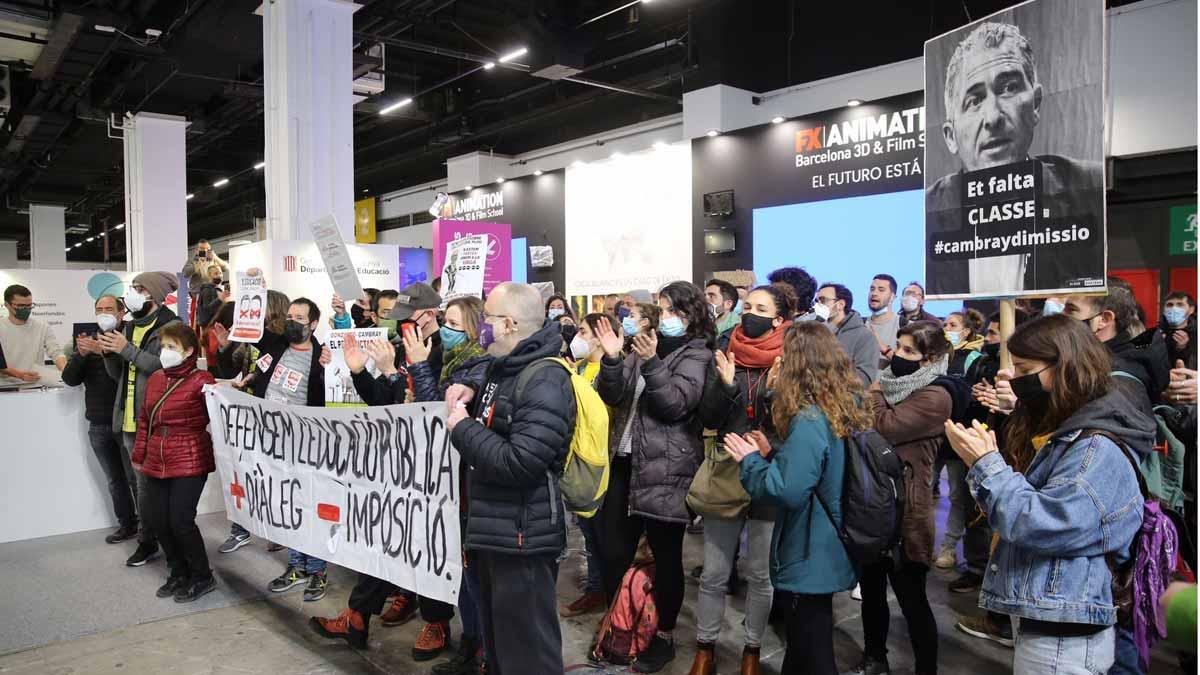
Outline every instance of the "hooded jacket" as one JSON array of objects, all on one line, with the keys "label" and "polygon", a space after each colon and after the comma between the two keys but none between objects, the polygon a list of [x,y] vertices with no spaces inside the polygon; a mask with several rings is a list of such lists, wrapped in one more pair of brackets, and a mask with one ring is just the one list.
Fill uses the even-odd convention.
[{"label": "hooded jacket", "polygon": [[865,386],[869,386],[874,380],[878,379],[880,356],[878,343],[858,312],[850,309],[840,326],[835,326],[831,323],[826,324],[835,335],[838,341],[853,363],[857,373]]},{"label": "hooded jacket", "polygon": [[1111,577],[1106,556],[1113,554],[1119,565],[1128,559],[1130,545],[1141,526],[1143,501],[1132,463],[1119,446],[1105,436],[1087,432],[1100,430],[1121,439],[1140,460],[1152,451],[1156,433],[1155,420],[1130,407],[1126,394],[1116,388],[1081,407],[1052,434],[1050,442],[1037,453],[1024,474],[1014,471],[997,452],[985,456],[974,464],[967,475],[969,490],[987,514],[989,523],[1001,540],[987,565],[979,606],[1005,614],[1044,621],[1112,626],[1117,620],[1111,594]]},{"label": "hooded jacket", "polygon": [[1158,403],[1162,393],[1169,386],[1169,373],[1171,366],[1168,360],[1167,347],[1160,333],[1156,331],[1149,331],[1133,339],[1122,337],[1115,338],[1104,343],[1113,357],[1113,369],[1131,374],[1143,383],[1147,395],[1152,403]]},{"label": "hooded jacket", "polygon": [[[597,382],[597,389],[603,401],[616,410],[610,417],[610,450],[618,448],[628,419],[634,416],[630,434],[632,471],[629,493],[630,513],[661,521],[687,524],[691,519],[684,500],[703,458],[702,426],[696,413],[714,354],[703,339],[692,339],[663,358],[656,356],[644,361],[634,353],[622,361],[604,356]],[[639,374],[645,379],[645,386],[635,408],[633,402]]]},{"label": "hooded jacket", "polygon": [[[129,342],[119,354],[104,354],[104,364],[109,376],[116,380],[117,386],[113,410],[112,427],[115,431],[123,430],[127,395],[128,368],[131,362],[136,368],[135,388],[134,393],[135,416],[142,408],[146,384],[150,376],[162,367],[159,355],[161,349],[160,332],[164,327],[180,321],[170,309],[160,306],[155,312],[140,319],[125,322],[121,330]],[[134,345],[132,335],[135,326],[152,326],[143,336],[140,347]]]},{"label": "hooded jacket", "polygon": [[[147,476],[159,479],[202,476],[215,470],[212,440],[208,430],[209,418],[202,387],[216,382],[210,373],[196,369],[196,356],[192,355],[181,364],[172,368],[158,370],[148,380],[145,399],[138,418],[138,430],[131,458],[132,464]],[[168,389],[177,383],[176,387],[167,394]]]},{"label": "hooded jacket", "polygon": [[557,485],[574,430],[577,406],[569,373],[558,367],[541,367],[526,381],[521,401],[515,401],[517,381],[523,371],[541,359],[558,356],[562,338],[557,322],[546,321],[539,331],[517,344],[510,354],[492,360],[481,390],[473,398],[473,418],[460,421],[451,432],[451,441],[461,454],[463,463],[467,467],[469,499],[465,543],[466,549],[521,555],[558,555],[566,544],[563,506]]}]

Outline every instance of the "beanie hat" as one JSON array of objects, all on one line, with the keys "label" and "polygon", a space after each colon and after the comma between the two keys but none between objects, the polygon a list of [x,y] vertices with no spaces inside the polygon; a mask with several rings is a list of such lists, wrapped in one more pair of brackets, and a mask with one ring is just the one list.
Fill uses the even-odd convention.
[{"label": "beanie hat", "polygon": [[630,296],[637,302],[642,303],[652,303],[652,296],[649,290],[642,289],[634,289],[626,294]]},{"label": "beanie hat", "polygon": [[167,296],[178,289],[178,282],[174,274],[159,271],[141,273],[134,278],[132,283],[136,286],[142,286],[149,294],[151,299],[158,305],[163,305]]}]

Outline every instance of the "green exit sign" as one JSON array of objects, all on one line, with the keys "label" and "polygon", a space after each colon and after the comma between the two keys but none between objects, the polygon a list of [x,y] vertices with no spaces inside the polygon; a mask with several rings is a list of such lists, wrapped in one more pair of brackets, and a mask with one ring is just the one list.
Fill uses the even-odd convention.
[{"label": "green exit sign", "polygon": [[1189,206],[1175,206],[1170,209],[1170,246],[1169,251],[1171,255],[1197,255],[1197,205]]}]

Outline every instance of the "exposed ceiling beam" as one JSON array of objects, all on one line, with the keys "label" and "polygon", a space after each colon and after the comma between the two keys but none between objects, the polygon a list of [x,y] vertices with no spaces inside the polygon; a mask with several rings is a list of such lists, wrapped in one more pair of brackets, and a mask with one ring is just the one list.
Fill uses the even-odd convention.
[{"label": "exposed ceiling beam", "polygon": [[31,72],[31,77],[36,80],[48,80],[54,77],[68,50],[74,42],[81,28],[83,19],[78,14],[64,13],[59,19],[50,33],[47,43],[41,52]]}]

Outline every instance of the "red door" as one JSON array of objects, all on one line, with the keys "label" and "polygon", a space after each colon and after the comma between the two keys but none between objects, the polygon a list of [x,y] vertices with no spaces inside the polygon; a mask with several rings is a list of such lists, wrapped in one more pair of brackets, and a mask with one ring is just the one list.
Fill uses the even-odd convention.
[{"label": "red door", "polygon": [[1197,294],[1197,268],[1192,267],[1188,268],[1171,268],[1169,275],[1170,285],[1168,291],[1183,291],[1189,293],[1194,299]]},{"label": "red door", "polygon": [[[1110,270],[1109,274],[1127,281],[1133,287],[1135,298],[1142,307],[1146,314],[1146,327],[1151,328],[1157,325],[1159,319],[1160,301],[1160,274],[1158,269],[1142,268],[1143,269]],[[1196,280],[1193,277],[1193,288]]]}]

